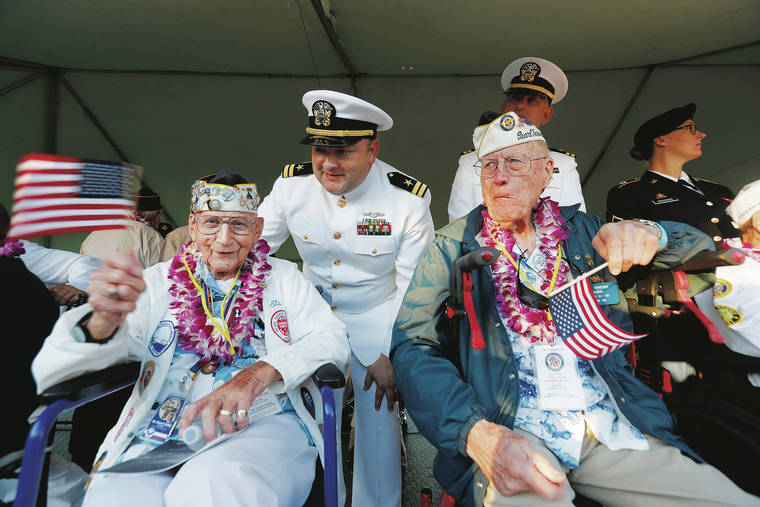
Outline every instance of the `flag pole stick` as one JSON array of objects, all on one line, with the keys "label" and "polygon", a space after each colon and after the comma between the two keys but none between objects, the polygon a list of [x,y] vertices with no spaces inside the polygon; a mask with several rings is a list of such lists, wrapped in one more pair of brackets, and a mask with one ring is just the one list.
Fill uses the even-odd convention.
[{"label": "flag pole stick", "polygon": [[576,283],[592,275],[608,266],[608,262],[606,262],[601,265],[585,273],[562,286],[554,290],[548,294],[548,297],[551,297],[568,288],[569,288]]}]

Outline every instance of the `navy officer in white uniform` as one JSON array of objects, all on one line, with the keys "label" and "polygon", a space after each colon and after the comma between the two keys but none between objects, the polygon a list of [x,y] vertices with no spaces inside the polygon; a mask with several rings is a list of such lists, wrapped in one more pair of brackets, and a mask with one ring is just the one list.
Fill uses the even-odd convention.
[{"label": "navy officer in white uniform", "polygon": [[[534,57],[521,57],[510,63],[505,69],[501,78],[501,86],[505,93],[505,98],[501,105],[499,114],[491,112],[491,118],[485,112],[478,124],[486,124],[501,114],[512,110],[521,118],[539,126],[545,124],[552,118],[554,111],[553,105],[561,101],[566,95],[568,88],[568,80],[563,71],[555,64],[545,59]],[[562,207],[580,203],[580,210],[585,212],[586,209],[574,154],[561,150],[550,148],[549,154],[554,164],[554,171],[552,179],[542,195],[552,199]],[[474,168],[477,158],[474,150],[469,150],[462,153],[452,187],[448,208],[449,221],[451,222],[464,215],[483,202],[480,179],[476,174]]]},{"label": "navy officer in white uniform", "polygon": [[355,395],[355,441],[352,497],[354,506],[400,505],[401,493],[399,420],[392,408],[396,398],[394,374],[388,357],[392,326],[409,282],[419,258],[433,239],[433,222],[429,211],[430,193],[425,184],[377,159],[379,144],[376,132],[391,129],[392,118],[379,108],[359,98],[330,90],[316,90],[305,93],[302,101],[308,113],[307,137],[301,143],[311,145],[311,162],[288,164],[259,209],[264,221],[263,237],[275,251],[291,235],[304,262],[303,272],[314,284],[335,313],[347,326],[352,353],[351,370]]}]

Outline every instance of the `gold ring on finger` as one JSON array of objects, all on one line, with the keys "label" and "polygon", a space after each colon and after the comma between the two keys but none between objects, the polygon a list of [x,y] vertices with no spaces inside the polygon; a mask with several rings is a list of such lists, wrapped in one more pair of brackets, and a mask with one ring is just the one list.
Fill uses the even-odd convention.
[{"label": "gold ring on finger", "polygon": [[228,410],[224,409],[222,409],[219,411],[219,415],[222,416],[231,416],[232,414],[232,412]]}]

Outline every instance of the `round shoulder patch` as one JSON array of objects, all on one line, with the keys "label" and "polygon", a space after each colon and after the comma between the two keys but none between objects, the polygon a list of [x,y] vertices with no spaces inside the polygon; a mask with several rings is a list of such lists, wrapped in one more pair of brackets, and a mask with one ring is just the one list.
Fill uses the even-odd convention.
[{"label": "round shoulder patch", "polygon": [[716,309],[728,326],[730,327],[742,321],[743,316],[740,312],[733,308],[725,305],[715,305]]},{"label": "round shoulder patch", "polygon": [[730,293],[732,289],[731,285],[728,281],[718,278],[717,277],[715,283],[713,287],[713,294],[714,298],[718,298],[723,297]]},{"label": "round shoulder patch", "polygon": [[142,394],[149,384],[155,371],[155,361],[149,359],[144,365],[139,379],[137,383],[138,390],[138,394],[142,396]]},{"label": "round shoulder patch", "polygon": [[149,343],[148,348],[153,356],[157,357],[164,353],[174,340],[176,334],[174,326],[172,322],[168,320],[162,320],[158,325],[153,334]]},{"label": "round shoulder patch", "polygon": [[272,315],[270,323],[270,327],[277,336],[286,343],[290,342],[289,329],[287,317],[285,310],[282,309],[278,310]]}]

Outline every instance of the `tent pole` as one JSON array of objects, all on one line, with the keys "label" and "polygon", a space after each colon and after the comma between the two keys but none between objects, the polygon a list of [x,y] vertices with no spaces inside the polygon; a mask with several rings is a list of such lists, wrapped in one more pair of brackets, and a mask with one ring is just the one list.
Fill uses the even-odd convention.
[{"label": "tent pole", "polygon": [[0,90],[0,96],[1,96],[17,88],[22,87],[27,84],[47,74],[43,72],[38,72],[33,74],[28,75],[21,79],[1,89]]},{"label": "tent pole", "polygon": [[[67,79],[61,73],[60,81],[77,103],[85,114],[105,139],[114,151],[115,151],[122,161],[130,162],[130,160],[117,144],[102,124],[83,100]],[[165,208],[163,214],[169,222],[176,226],[177,222],[173,219]],[[145,181],[141,176],[141,185],[148,186]]]},{"label": "tent pole", "polygon": [[334,49],[351,77],[351,85],[352,91],[355,95],[355,80],[357,73],[350,60],[344,48],[329,14],[325,12],[323,5],[322,0],[310,0],[322,25]]},{"label": "tent pole", "polygon": [[585,186],[599,165],[609,147],[613,141],[625,120],[644,89],[654,71],[657,66],[650,66],[637,87],[623,112],[617,122],[588,172],[584,176],[582,180],[582,187]]},{"label": "tent pole", "polygon": [[60,78],[62,84],[77,103],[88,118],[98,130],[122,161],[128,162],[130,161],[126,154],[121,149],[110,135],[102,124],[83,100],[63,74]]}]

